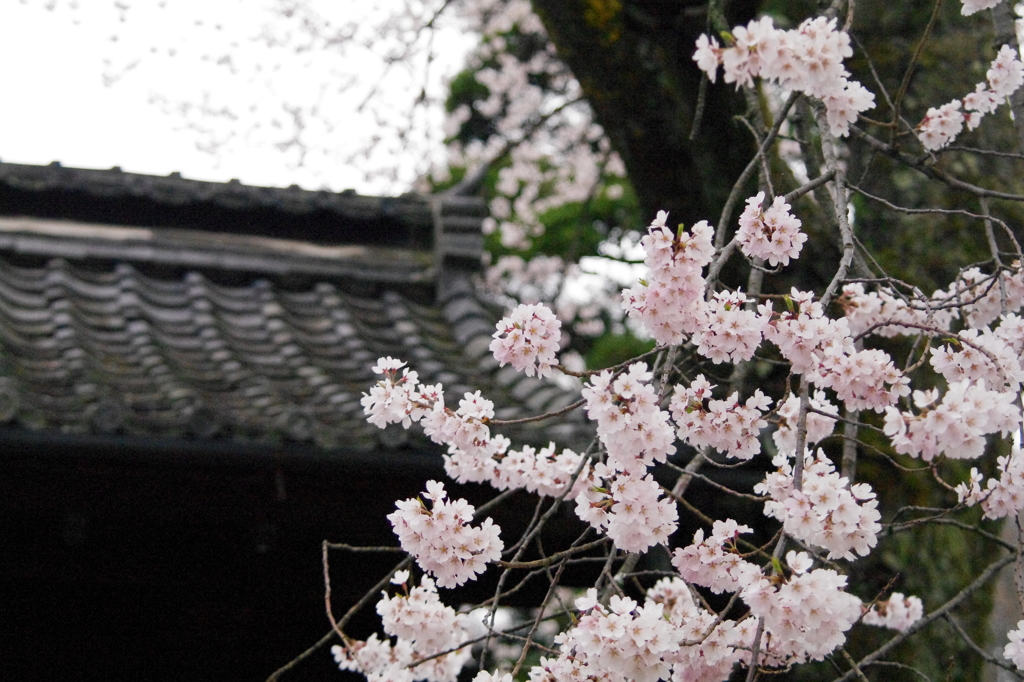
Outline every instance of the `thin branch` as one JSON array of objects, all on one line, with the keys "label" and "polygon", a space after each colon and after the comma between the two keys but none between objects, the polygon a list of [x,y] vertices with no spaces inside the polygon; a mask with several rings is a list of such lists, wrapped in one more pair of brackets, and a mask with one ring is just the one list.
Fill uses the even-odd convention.
[{"label": "thin branch", "polygon": [[524,562],[512,562],[500,561],[496,562],[498,566],[508,569],[534,569],[549,566],[565,558],[600,546],[609,543],[611,538],[603,537],[603,538],[553,554],[543,559]]},{"label": "thin branch", "polygon": [[[864,668],[886,655],[909,637],[923,629],[959,605],[996,575],[1001,569],[1015,560],[1015,554],[1008,554],[991,564],[973,581],[940,607],[922,618],[894,637],[870,654],[861,659],[858,663],[859,667]],[[837,678],[832,682],[847,682],[856,676],[855,670],[851,670],[844,675]]]},{"label": "thin branch", "polygon": [[985,661],[991,664],[1010,672],[1018,679],[1024,679],[1024,674],[1017,670],[1015,666],[1009,664],[986,651],[975,642],[951,614],[944,614],[944,619],[970,648]]},{"label": "thin branch", "polygon": [[774,142],[783,123],[789,111],[800,96],[799,92],[794,91],[787,100],[780,111],[771,129],[758,150],[734,184],[724,207],[717,226],[715,236],[715,249],[722,249],[725,244],[725,235],[736,205],[740,200],[743,189],[755,170],[759,167],[761,158]]},{"label": "thin branch", "polygon": [[351,545],[344,543],[332,543],[324,540],[323,547],[327,549],[335,549],[361,553],[402,553],[406,551],[403,548],[390,546],[368,546],[364,547]]},{"label": "thin branch", "polygon": [[843,253],[837,271],[820,299],[821,308],[826,308],[841,282],[846,278],[854,256],[854,243],[852,227],[849,222],[848,210],[845,182],[845,175],[838,161],[833,140],[823,106],[815,106],[814,111],[820,134],[822,153],[828,170],[834,172],[834,201],[835,217],[839,228]]},{"label": "thin branch", "polygon": [[300,654],[291,661],[275,671],[267,678],[267,682],[277,682],[282,674],[291,670],[329,643],[336,634],[334,624],[341,632],[352,617],[379,595],[380,591],[386,587],[396,572],[408,568],[412,563],[412,557],[406,557],[365,593],[361,599],[354,605],[339,619],[332,625],[332,629],[312,646]]},{"label": "thin branch", "polygon": [[915,158],[876,138],[856,126],[850,126],[851,134],[862,140],[878,151],[903,164],[920,172],[930,178],[944,183],[950,187],[970,193],[974,195],[1017,202],[1024,202],[1024,195],[1014,194],[992,190],[974,185],[949,175],[927,162],[931,159],[931,155],[920,158]]},{"label": "thin branch", "polygon": [[573,403],[555,411],[536,416],[510,420],[490,419],[482,419],[481,422],[492,425],[514,425],[534,422],[564,415],[582,406],[586,403],[585,399],[581,399]]},{"label": "thin branch", "polygon": [[912,56],[896,95],[893,107],[893,115],[891,123],[894,127],[891,142],[895,137],[895,125],[899,122],[901,104],[909,85],[913,73],[919,61],[925,45],[937,21],[943,0],[936,0],[929,20]]},{"label": "thin branch", "polygon": [[788,193],[784,197],[786,203],[792,204],[795,200],[812,191],[832,180],[835,176],[835,170],[829,170],[829,171],[806,183],[800,187]]}]

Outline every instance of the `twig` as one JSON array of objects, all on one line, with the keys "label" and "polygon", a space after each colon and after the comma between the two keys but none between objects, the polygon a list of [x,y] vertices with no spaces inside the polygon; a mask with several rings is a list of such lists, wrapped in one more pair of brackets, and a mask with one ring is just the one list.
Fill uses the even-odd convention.
[{"label": "twig", "polygon": [[1009,664],[986,651],[976,643],[950,613],[946,613],[943,618],[972,650],[987,662],[998,667],[1008,671],[1018,679],[1024,679],[1024,674],[1017,670],[1015,666]]},{"label": "twig", "polygon": [[565,558],[600,546],[609,543],[611,538],[603,537],[603,538],[553,554],[543,559],[524,562],[510,562],[500,561],[496,562],[498,566],[508,569],[534,569],[549,566]]},{"label": "twig", "polygon": [[829,171],[806,183],[800,187],[788,193],[784,197],[786,203],[792,204],[795,200],[812,191],[832,180],[835,176],[835,170],[829,170]]},{"label": "twig", "polygon": [[844,647],[840,647],[840,651],[843,656],[851,666],[852,670],[856,673],[858,678],[864,682],[869,682],[868,678],[864,674],[860,669],[856,662]]},{"label": "twig", "polygon": [[[392,577],[397,571],[407,569],[412,563],[412,557],[406,557],[365,593],[363,597],[344,614],[336,623],[337,629],[342,631],[349,620],[372,600],[378,596],[380,591],[388,585]],[[334,624],[332,624],[332,629],[312,646],[297,656],[291,661],[274,672],[267,678],[267,682],[277,682],[282,674],[289,671],[327,644],[336,634]]]},{"label": "twig", "polygon": [[722,212],[716,229],[714,246],[718,249],[722,249],[725,244],[725,235],[736,205],[741,197],[741,193],[755,170],[759,167],[761,157],[774,142],[783,123],[790,109],[800,96],[799,92],[794,91],[787,100],[780,111],[771,129],[758,150],[734,184]]},{"label": "twig", "polygon": [[326,541],[322,542],[324,549],[335,549],[361,553],[401,553],[405,551],[403,548],[390,546],[371,546],[365,547],[355,546],[344,543],[333,543]]},{"label": "twig", "polygon": [[[919,62],[922,51],[937,21],[942,0],[936,0],[930,17],[923,34],[916,47],[896,95],[893,107],[892,123],[895,127],[899,120],[901,104],[910,82],[912,74]],[[890,143],[895,139],[895,129],[894,127]]]},{"label": "twig", "polygon": [[854,243],[852,227],[849,222],[845,182],[845,174],[840,166],[835,150],[824,107],[819,105],[814,107],[815,114],[820,134],[822,152],[827,169],[834,172],[834,206],[835,218],[839,227],[843,254],[838,268],[831,281],[820,299],[821,308],[826,308],[839,285],[846,277],[854,256]]},{"label": "twig", "polygon": [[[901,643],[953,609],[982,587],[1004,567],[1014,561],[1016,554],[1008,554],[990,565],[973,581],[940,607],[916,622],[874,651],[863,658],[858,663],[859,667],[864,668],[886,655]],[[852,670],[837,678],[832,682],[847,682],[853,679],[856,673]]]}]

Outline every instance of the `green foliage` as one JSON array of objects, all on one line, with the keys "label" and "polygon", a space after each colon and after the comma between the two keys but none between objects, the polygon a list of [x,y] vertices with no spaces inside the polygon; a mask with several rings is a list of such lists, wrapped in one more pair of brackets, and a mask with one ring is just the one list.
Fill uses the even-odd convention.
[{"label": "green foliage", "polygon": [[641,339],[628,332],[620,334],[605,334],[594,340],[590,349],[586,356],[587,366],[591,368],[600,368],[609,367],[626,361],[641,354],[652,350],[655,346],[654,341]]},{"label": "green foliage", "polygon": [[[577,262],[580,257],[599,255],[598,246],[612,236],[621,236],[624,232],[640,230],[639,211],[635,194],[629,184],[613,178],[606,179],[621,188],[621,195],[613,199],[608,185],[595,190],[594,196],[585,201],[567,203],[550,209],[539,216],[544,229],[542,233],[531,238],[530,248],[523,250],[505,248],[497,235],[492,233],[486,240],[486,248],[494,256],[516,254],[528,259],[538,255],[560,256],[568,262]],[[497,176],[496,169],[489,177],[484,189],[491,189]]]}]

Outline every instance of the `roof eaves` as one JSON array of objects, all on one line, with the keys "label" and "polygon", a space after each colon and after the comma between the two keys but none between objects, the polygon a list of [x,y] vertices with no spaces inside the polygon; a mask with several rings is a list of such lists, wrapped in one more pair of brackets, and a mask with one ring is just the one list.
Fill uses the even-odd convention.
[{"label": "roof eaves", "polygon": [[350,278],[390,283],[427,283],[436,280],[435,255],[425,250],[354,245],[317,245],[301,241],[184,230],[137,228],[21,217],[0,217],[0,250],[23,255],[83,260],[88,259],[125,261],[201,269],[215,269],[255,273],[265,276],[299,275],[332,279]]}]

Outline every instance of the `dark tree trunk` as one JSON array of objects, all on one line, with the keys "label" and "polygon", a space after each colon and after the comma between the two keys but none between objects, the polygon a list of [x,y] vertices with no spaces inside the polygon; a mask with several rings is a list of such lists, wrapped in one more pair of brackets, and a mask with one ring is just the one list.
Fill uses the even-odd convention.
[{"label": "dark tree trunk", "polygon": [[[714,218],[751,155],[753,141],[749,132],[732,118],[744,110],[743,98],[733,86],[720,83],[709,87],[698,136],[691,142],[690,138],[702,75],[692,60],[696,38],[706,30],[707,19],[703,4],[628,0],[533,0],[533,7],[543,21],[560,57],[567,63],[579,81],[597,119],[622,158],[646,216],[658,210],[670,210],[674,224]],[[757,2],[746,0],[732,4],[730,22],[744,22],[753,16]]]}]

